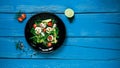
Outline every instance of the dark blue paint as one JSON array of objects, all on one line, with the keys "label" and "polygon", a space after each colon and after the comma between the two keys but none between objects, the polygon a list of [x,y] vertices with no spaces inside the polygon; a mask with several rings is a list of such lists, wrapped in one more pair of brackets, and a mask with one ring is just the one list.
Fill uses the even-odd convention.
[{"label": "dark blue paint", "polygon": [[[120,36],[120,14],[118,13],[114,14],[75,14],[75,17],[72,23],[71,24],[67,18],[66,18],[64,14],[55,14],[58,16],[62,19],[66,27],[67,35],[68,36]],[[18,19],[13,18],[15,17],[15,14],[0,14],[0,21],[1,25],[5,25],[6,26],[1,26],[0,29],[3,29],[1,30],[0,30],[1,34],[0,32],[0,36],[24,36],[24,29],[27,22],[30,17],[34,15],[35,14],[27,14],[27,19],[22,23],[20,23],[16,20]]]},{"label": "dark blue paint", "polygon": [[89,0],[75,0],[77,1],[73,0],[61,0],[57,1],[49,0],[50,1],[46,0],[41,0],[43,1],[39,0],[41,1],[37,0],[38,1],[30,0],[25,0],[27,1],[19,0],[6,0],[8,1],[4,0],[1,0],[0,7],[0,9],[1,7],[0,12],[16,12],[20,10],[27,12],[35,12],[48,11],[52,12],[63,13],[66,8],[72,8],[76,11],[74,12],[120,12],[120,7],[119,9],[120,5],[120,0],[91,0],[93,1]]},{"label": "dark blue paint", "polygon": [[[79,68],[83,68],[81,67],[88,68],[119,68],[120,62],[120,61],[92,61],[78,60],[46,60],[36,59],[38,60],[34,59],[0,59],[0,66],[2,66],[4,68],[14,67],[21,68],[74,68],[72,67]],[[19,63],[16,63],[17,62]]]},{"label": "dark blue paint", "polygon": [[[20,0],[1,0],[0,3],[0,54],[0,68],[51,68],[100,68],[120,68],[120,4],[120,0],[75,0],[61,0],[57,1],[49,0]],[[65,24],[67,32],[67,36],[66,40],[62,46],[61,48],[50,54],[43,54],[39,53],[36,55],[31,57],[31,55],[36,51],[30,47],[26,41],[24,35],[24,29],[27,22],[29,18],[35,14],[39,13],[41,12],[50,12],[54,13],[62,19]],[[72,23],[65,17],[64,12],[66,8],[72,8],[75,12],[75,18],[74,18]],[[18,10],[21,10],[27,14],[27,18],[23,23],[19,23],[15,18],[16,12],[20,11]],[[20,50],[16,50],[16,42],[19,42],[17,41],[22,41],[25,47],[25,50],[30,49],[30,50],[25,53]]]}]

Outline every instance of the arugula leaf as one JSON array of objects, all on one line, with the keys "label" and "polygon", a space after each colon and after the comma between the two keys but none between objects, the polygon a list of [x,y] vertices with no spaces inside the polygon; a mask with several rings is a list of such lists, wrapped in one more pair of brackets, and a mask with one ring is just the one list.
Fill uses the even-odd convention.
[{"label": "arugula leaf", "polygon": [[[33,27],[30,31],[33,35],[33,37],[28,38],[34,41],[32,42],[35,44],[41,43],[47,47],[47,43],[49,42],[47,39],[49,35],[52,35],[53,36],[53,40],[52,43],[55,44],[56,43],[56,39],[59,38],[58,33],[59,33],[59,29],[56,27],[55,26],[54,30],[53,30],[49,33],[45,33],[45,36],[40,35],[42,34],[37,34],[35,33],[35,29]],[[39,19],[35,21],[35,23],[37,26],[41,26],[39,24],[43,21]],[[52,23],[55,24],[56,22],[56,20],[52,19]],[[44,24],[48,25],[47,24],[46,21]]]}]

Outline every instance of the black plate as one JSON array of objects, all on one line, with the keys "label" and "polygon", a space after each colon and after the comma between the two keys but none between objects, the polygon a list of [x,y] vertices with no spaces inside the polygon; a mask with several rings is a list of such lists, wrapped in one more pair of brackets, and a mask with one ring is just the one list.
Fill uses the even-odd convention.
[{"label": "black plate", "polygon": [[[39,13],[39,14],[32,16],[28,21],[25,28],[25,37],[29,45],[36,49],[36,50],[40,50],[40,52],[47,53],[51,52],[55,50],[61,46],[65,39],[66,33],[65,25],[64,24],[60,18],[55,15],[51,13]],[[58,33],[59,38],[58,39],[57,38],[58,42],[50,47],[46,47],[42,44],[34,44],[32,39],[31,41],[30,38],[30,37],[34,36],[33,35],[30,31],[33,26],[35,20],[39,19],[43,20],[47,19],[51,19],[51,18],[55,20],[56,22],[56,24],[59,30],[59,35]]]}]

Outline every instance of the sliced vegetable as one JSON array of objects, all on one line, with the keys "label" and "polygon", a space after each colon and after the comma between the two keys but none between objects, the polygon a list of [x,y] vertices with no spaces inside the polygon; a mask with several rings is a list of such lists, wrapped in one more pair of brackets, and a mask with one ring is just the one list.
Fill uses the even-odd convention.
[{"label": "sliced vegetable", "polygon": [[52,41],[53,40],[53,36],[51,35],[49,35],[47,39],[48,41]]},{"label": "sliced vegetable", "polygon": [[47,27],[46,30],[47,33],[49,33],[53,30],[52,29],[51,27]]},{"label": "sliced vegetable", "polygon": [[72,18],[74,15],[74,11],[70,8],[69,8],[65,10],[65,14],[68,18]]},{"label": "sliced vegetable", "polygon": [[54,29],[56,26],[56,24],[54,24],[53,27]]},{"label": "sliced vegetable", "polygon": [[40,27],[43,28],[47,27],[46,26],[46,24],[42,23],[40,23]]},{"label": "sliced vegetable", "polygon": [[41,33],[41,28],[40,27],[36,27],[35,30],[36,35],[37,34]]},{"label": "sliced vegetable", "polygon": [[45,36],[44,32],[41,32],[41,35],[44,36]]},{"label": "sliced vegetable", "polygon": [[47,20],[42,20],[42,22],[47,23],[53,20],[51,19],[45,19]]},{"label": "sliced vegetable", "polygon": [[48,19],[44,20],[36,20],[34,25],[33,23],[33,27],[30,32],[33,34],[33,37],[29,38],[34,41],[32,42],[35,44],[43,43],[42,44],[47,47],[51,47],[53,45],[51,44],[56,44],[57,42],[58,37],[59,39],[58,33],[59,31],[57,26],[56,28],[57,24],[56,26],[56,21],[53,19]]}]

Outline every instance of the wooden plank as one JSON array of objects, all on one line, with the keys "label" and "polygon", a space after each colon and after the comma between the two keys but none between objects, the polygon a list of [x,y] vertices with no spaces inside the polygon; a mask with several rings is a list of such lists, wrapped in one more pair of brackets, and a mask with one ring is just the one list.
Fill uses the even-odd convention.
[{"label": "wooden plank", "polygon": [[13,0],[12,1],[8,0],[7,1],[5,0],[1,0],[0,5],[0,12],[16,12],[20,10],[22,11],[31,13],[32,12],[45,12],[43,11],[48,12],[59,13],[63,13],[66,8],[72,8],[76,13],[85,12],[120,12],[120,8],[119,10],[120,4],[119,5],[120,1],[120,0],[92,0],[94,1],[86,0],[75,0],[77,1],[72,0],[68,1],[70,0],[62,0],[58,1],[48,0],[50,1],[46,0],[39,0],[33,1],[35,0],[26,1],[28,0],[24,1],[20,0],[19,1]]},{"label": "wooden plank", "polygon": [[[94,47],[93,48],[95,47],[99,49],[100,48],[106,48],[107,50],[107,47],[109,51],[109,47],[111,50],[113,47],[113,51],[114,49],[118,49],[119,51],[120,47],[119,44],[120,46],[120,38],[74,38],[66,37],[65,41],[63,45],[68,46],[75,46],[75,47],[79,46],[77,47],[81,46],[85,47],[83,46],[88,47],[92,47],[90,48]],[[30,46],[27,44],[27,42],[24,36],[20,36],[22,37],[0,37],[0,43],[2,48],[2,44],[3,45],[11,46],[9,45],[10,43],[13,47],[15,44],[15,42],[22,41],[23,41],[23,42],[26,46]],[[7,42],[9,43],[4,43]]]},{"label": "wooden plank", "polygon": [[45,60],[37,59],[38,60],[34,59],[30,60],[31,59],[0,59],[0,67],[3,68],[15,68],[13,67],[20,68],[74,68],[72,67],[79,68],[119,68],[120,66],[120,61],[89,61],[85,60],[87,61],[81,60],[58,60],[52,59],[54,60],[44,59]]},{"label": "wooden plank", "polygon": [[[64,44],[59,49],[54,52],[50,54],[42,54],[38,52],[37,53],[37,55],[33,55],[33,54],[37,52],[36,51],[29,46],[26,41],[24,37],[0,37],[0,57],[16,58],[20,57],[18,58],[30,58],[32,54],[32,59],[33,58],[56,58],[73,59],[110,59],[119,58],[120,56],[120,39],[118,38],[91,38],[87,39],[89,38],[67,38]],[[24,52],[21,50],[16,50],[16,42],[19,42],[17,41],[22,41],[24,45],[25,49],[24,47],[25,52]]]},{"label": "wooden plank", "polygon": [[[55,14],[60,17],[64,23],[66,27],[67,36],[109,36],[107,37],[112,36],[119,37],[120,35],[120,14],[118,13],[114,14],[75,14],[75,18],[74,18],[73,22],[71,22],[66,18],[64,14]],[[19,23],[15,18],[15,14],[0,14],[0,25],[1,23],[0,30],[0,36],[24,36],[24,32],[25,26],[28,20],[29,19],[31,19],[29,18],[35,14],[27,14],[27,18],[23,23]]]}]

